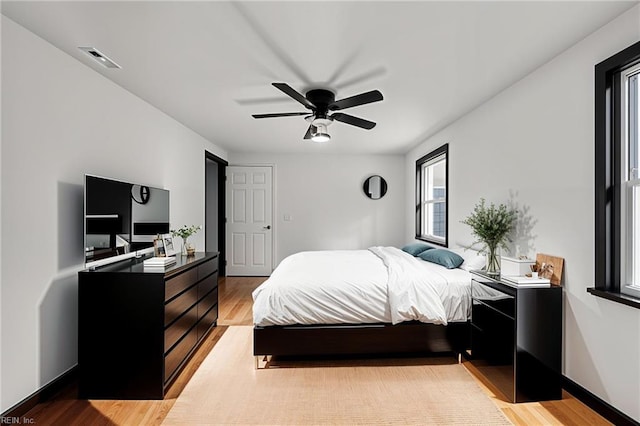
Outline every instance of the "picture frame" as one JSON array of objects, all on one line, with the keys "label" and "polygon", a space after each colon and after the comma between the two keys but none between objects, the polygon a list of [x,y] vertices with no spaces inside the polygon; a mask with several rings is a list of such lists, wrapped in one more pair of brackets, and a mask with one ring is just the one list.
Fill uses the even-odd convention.
[{"label": "picture frame", "polygon": [[164,249],[166,257],[167,256],[172,256],[176,254],[176,253],[173,242],[173,238],[171,234],[164,234],[160,237],[163,241]]},{"label": "picture frame", "polygon": [[166,253],[163,239],[161,237],[159,238],[154,238],[153,244],[154,250],[154,257],[165,257]]}]

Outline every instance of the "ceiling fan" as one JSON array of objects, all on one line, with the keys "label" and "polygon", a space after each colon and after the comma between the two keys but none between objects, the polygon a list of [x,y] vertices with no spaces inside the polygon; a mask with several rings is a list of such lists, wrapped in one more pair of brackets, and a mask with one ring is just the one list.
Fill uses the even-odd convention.
[{"label": "ceiling fan", "polygon": [[310,139],[316,142],[325,142],[330,140],[330,136],[327,132],[327,128],[334,120],[365,129],[369,130],[376,126],[376,123],[341,112],[329,113],[336,111],[383,100],[382,94],[377,90],[371,91],[336,101],[335,95],[332,91],[324,89],[311,89],[304,96],[285,83],[272,83],[272,85],[300,103],[310,111],[302,112],[259,114],[252,115],[255,119],[294,116],[306,116],[305,120],[311,123],[303,139]]}]

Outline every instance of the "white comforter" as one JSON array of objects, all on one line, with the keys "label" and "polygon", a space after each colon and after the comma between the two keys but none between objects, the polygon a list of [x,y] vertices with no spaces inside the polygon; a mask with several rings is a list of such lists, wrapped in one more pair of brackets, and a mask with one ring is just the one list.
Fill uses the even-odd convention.
[{"label": "white comforter", "polygon": [[373,323],[383,322],[396,324],[405,321],[416,320],[429,323],[444,324],[453,321],[467,321],[470,310],[470,273],[459,269],[449,269],[414,257],[394,247],[373,247],[367,250],[320,251],[298,253],[285,258],[268,279],[253,292],[254,303],[253,308],[254,324],[260,326],[302,324]]}]

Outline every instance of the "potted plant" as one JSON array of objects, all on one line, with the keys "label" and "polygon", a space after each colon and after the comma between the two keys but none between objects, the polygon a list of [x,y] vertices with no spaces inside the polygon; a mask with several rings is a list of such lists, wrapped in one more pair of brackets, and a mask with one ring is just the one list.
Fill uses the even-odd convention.
[{"label": "potted plant", "polygon": [[190,226],[185,225],[178,229],[170,231],[173,236],[177,236],[181,237],[183,241],[182,250],[182,255],[193,256],[195,253],[195,247],[193,244],[188,242],[188,238],[203,227],[194,225]]},{"label": "potted plant", "polygon": [[487,257],[486,272],[491,275],[500,275],[500,266],[497,252],[498,246],[508,251],[507,242],[510,242],[509,235],[515,225],[517,215],[517,211],[502,204],[496,207],[492,202],[488,208],[483,197],[479,203],[475,205],[473,213],[461,222],[472,227],[472,232],[478,239],[474,244],[479,243],[483,244],[481,251],[486,253]]}]

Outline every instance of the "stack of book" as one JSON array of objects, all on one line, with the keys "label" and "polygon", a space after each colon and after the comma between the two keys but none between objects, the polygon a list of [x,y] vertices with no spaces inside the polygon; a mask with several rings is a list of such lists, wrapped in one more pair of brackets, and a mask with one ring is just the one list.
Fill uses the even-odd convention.
[{"label": "stack of book", "polygon": [[143,261],[144,269],[146,271],[156,272],[154,271],[164,272],[165,268],[172,265],[172,264],[176,263],[176,258],[173,256],[169,257],[154,257]]},{"label": "stack of book", "polygon": [[501,276],[501,281],[505,284],[520,288],[537,287],[550,287],[550,279],[538,277],[534,278],[530,276]]}]

